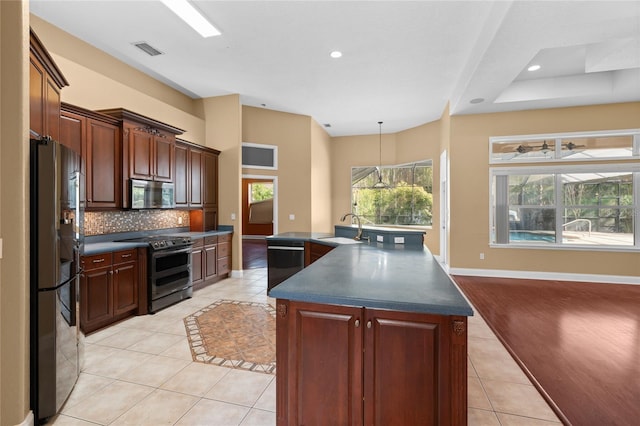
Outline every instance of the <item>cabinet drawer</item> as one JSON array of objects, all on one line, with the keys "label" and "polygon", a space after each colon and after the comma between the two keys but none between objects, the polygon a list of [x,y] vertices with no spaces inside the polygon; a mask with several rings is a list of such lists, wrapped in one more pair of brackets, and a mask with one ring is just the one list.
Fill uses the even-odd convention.
[{"label": "cabinet drawer", "polygon": [[218,258],[221,258],[229,256],[230,246],[229,242],[225,242],[223,243],[219,242],[218,245],[218,251],[217,256],[218,254]]},{"label": "cabinet drawer", "polygon": [[192,239],[192,247],[194,248],[198,248],[203,246],[204,244],[204,240],[203,238],[199,238],[197,239]]},{"label": "cabinet drawer", "polygon": [[208,236],[204,238],[204,244],[206,245],[217,244],[218,242],[218,236],[216,235],[212,235],[214,236]]},{"label": "cabinet drawer", "polygon": [[129,249],[131,250],[126,250],[115,252],[113,254],[113,264],[115,264],[137,260],[137,249]]},{"label": "cabinet drawer", "polygon": [[230,257],[226,257],[222,258],[217,259],[217,275],[227,274],[230,270],[231,265],[230,264]]},{"label": "cabinet drawer", "polygon": [[218,235],[218,243],[226,242],[230,242],[232,238],[232,235],[230,234],[221,234],[223,235]]},{"label": "cabinet drawer", "polygon": [[82,265],[84,270],[87,271],[92,270],[106,266],[110,266],[112,263],[112,253],[108,252],[110,253],[105,253],[87,256],[82,256]]}]

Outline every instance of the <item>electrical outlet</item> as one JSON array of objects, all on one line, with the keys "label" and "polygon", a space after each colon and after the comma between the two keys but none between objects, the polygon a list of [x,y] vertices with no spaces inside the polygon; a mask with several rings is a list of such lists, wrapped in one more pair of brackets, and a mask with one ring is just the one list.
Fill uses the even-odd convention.
[{"label": "electrical outlet", "polygon": [[394,243],[397,244],[404,244],[405,240],[404,242],[404,237],[394,237]]},{"label": "electrical outlet", "polygon": [[0,259],[2,259],[3,255],[3,240],[4,239],[0,238]]},{"label": "electrical outlet", "polygon": [[481,259],[479,260],[484,260],[485,256],[484,253],[480,253],[479,258]]},{"label": "electrical outlet", "polygon": [[376,237],[376,241],[379,242],[383,242],[384,240],[384,236],[382,235],[377,235]]},{"label": "electrical outlet", "polygon": [[235,213],[231,213],[231,218],[232,222],[234,220],[236,220],[236,215]]},{"label": "electrical outlet", "polygon": [[181,225],[183,224],[183,219],[180,215],[178,218],[178,224]]}]

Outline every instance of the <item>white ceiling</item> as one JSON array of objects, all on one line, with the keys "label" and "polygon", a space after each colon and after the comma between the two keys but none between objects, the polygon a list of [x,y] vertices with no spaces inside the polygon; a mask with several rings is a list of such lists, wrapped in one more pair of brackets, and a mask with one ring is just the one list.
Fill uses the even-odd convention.
[{"label": "white ceiling", "polygon": [[[332,136],[378,133],[378,121],[383,121],[383,133],[396,132],[439,119],[449,101],[452,115],[635,101],[640,101],[640,1],[288,1],[190,1],[222,32],[221,36],[204,39],[158,1],[30,0],[30,12],[195,99],[237,93],[243,104],[311,116],[319,123],[332,125],[326,129]],[[165,54],[152,58],[131,44],[143,40]],[[333,60],[328,54],[335,49],[343,52],[343,58]],[[534,74],[525,70],[533,62],[543,67]],[[469,102],[483,97],[481,104]]]}]

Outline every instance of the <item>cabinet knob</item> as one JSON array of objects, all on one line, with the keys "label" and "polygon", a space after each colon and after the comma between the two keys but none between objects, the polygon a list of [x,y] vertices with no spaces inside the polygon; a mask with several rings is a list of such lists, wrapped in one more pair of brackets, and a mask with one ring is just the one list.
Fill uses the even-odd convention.
[{"label": "cabinet knob", "polygon": [[360,321],[361,320],[357,319],[355,321],[355,326],[357,329],[360,325]]},{"label": "cabinet knob", "polygon": [[366,327],[367,325],[367,329],[368,328],[370,329],[372,326],[372,322],[370,319],[367,323]]}]

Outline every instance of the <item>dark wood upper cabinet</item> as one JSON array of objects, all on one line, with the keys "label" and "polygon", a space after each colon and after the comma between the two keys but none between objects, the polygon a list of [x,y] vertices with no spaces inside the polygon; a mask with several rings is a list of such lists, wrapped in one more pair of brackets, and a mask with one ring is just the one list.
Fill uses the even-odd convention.
[{"label": "dark wood upper cabinet", "polygon": [[[128,110],[121,108],[98,111],[121,120],[122,124],[123,158],[123,184],[126,188],[127,183],[130,178],[168,182],[174,182],[175,158],[175,136],[182,134],[184,130]],[[129,205],[125,195],[124,208]]]},{"label": "dark wood upper cabinet", "polygon": [[176,141],[175,152],[175,177],[174,181],[175,185],[175,190],[174,195],[176,207],[189,207],[189,185],[188,181],[189,167],[188,154],[189,156],[189,147],[183,143]]},{"label": "dark wood upper cabinet", "polygon": [[30,129],[41,136],[48,136],[55,140],[60,140],[60,108],[61,100],[60,95],[61,89],[69,84],[35,33],[31,29],[30,34],[30,68],[29,91],[30,115]]},{"label": "dark wood upper cabinet", "polygon": [[87,209],[112,209],[122,207],[122,164],[120,132],[120,122],[112,117],[66,103],[61,103],[60,132],[60,142],[81,154],[82,162],[81,170],[86,174],[86,191]]},{"label": "dark wood upper cabinet", "polygon": [[203,155],[203,180],[204,184],[203,193],[203,204],[205,208],[216,208],[218,204],[218,187],[217,183],[218,177],[218,153],[205,152]]}]

